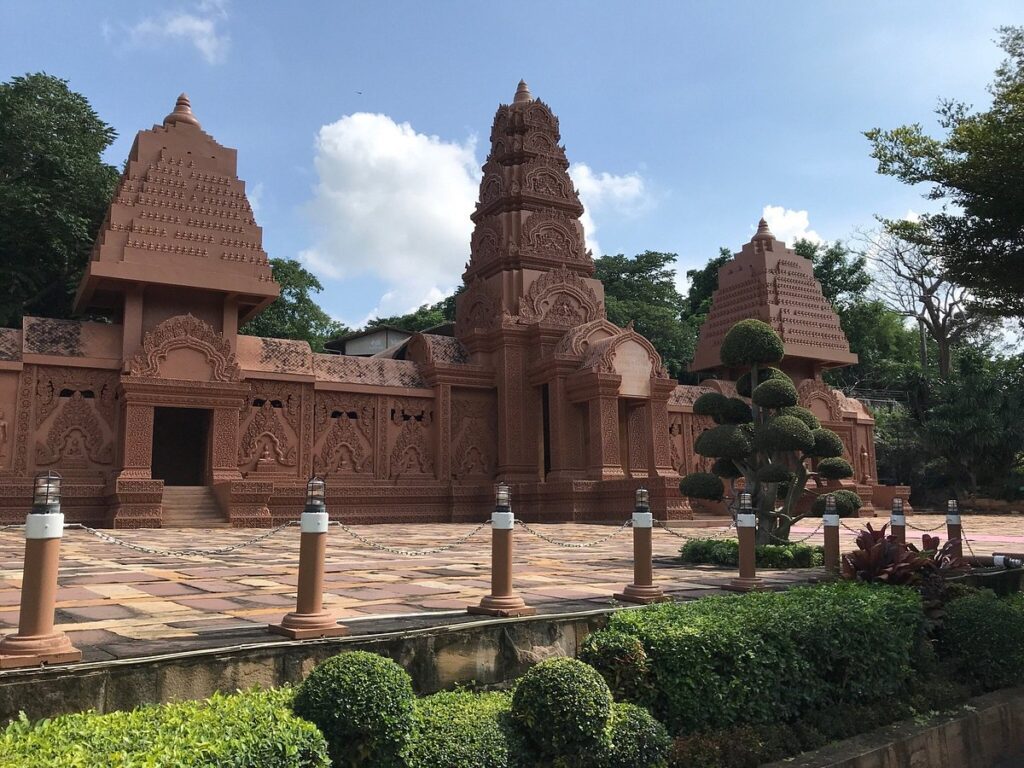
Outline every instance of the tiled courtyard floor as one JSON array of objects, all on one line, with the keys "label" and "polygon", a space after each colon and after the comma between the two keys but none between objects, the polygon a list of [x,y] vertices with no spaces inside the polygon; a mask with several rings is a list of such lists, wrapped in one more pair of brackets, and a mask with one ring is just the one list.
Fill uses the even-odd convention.
[{"label": "tiled courtyard floor", "polygon": [[[57,622],[89,660],[137,657],[245,642],[280,639],[262,631],[294,606],[297,575],[299,530],[293,526],[260,543],[215,556],[168,557],[141,553],[99,540],[83,530],[68,530],[62,543]],[[331,527],[326,566],[325,605],[360,635],[402,627],[404,618],[432,626],[464,620],[464,608],[489,592],[490,534],[487,527],[452,550],[440,554],[406,557],[376,550]],[[590,549],[562,549],[517,529],[515,587],[528,602],[548,614],[609,607],[614,593],[631,580],[632,558],[631,534],[628,529]],[[655,529],[656,582],[677,598],[694,598],[718,591],[734,574],[732,570],[681,566],[672,562],[682,539]],[[261,532],[254,530],[167,529],[108,532],[127,541],[159,549],[217,548],[244,541]],[[0,531],[0,636],[17,626],[24,541],[21,530]],[[422,549],[445,545],[470,531],[473,525],[363,525],[357,530],[371,540],[395,547]],[[1024,551],[1024,516],[964,516],[964,528],[978,555],[995,551]],[[608,535],[613,529],[607,526],[566,524],[535,526],[554,539],[582,544]],[[818,575],[807,571],[761,572],[770,583],[794,583]],[[928,528],[944,522],[944,516],[912,516],[911,523]],[[675,529],[686,536],[713,535],[721,529]],[[793,532],[796,539],[810,533],[814,526],[802,524]],[[843,549],[850,547],[853,534],[842,529]],[[910,530],[908,540],[919,541],[920,534]],[[867,520],[847,521],[854,528]],[[820,532],[809,540],[820,544]]]}]

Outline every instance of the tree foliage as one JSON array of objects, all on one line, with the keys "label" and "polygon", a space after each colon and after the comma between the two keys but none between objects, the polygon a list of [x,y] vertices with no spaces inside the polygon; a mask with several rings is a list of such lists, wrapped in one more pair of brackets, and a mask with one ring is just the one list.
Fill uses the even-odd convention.
[{"label": "tree foliage", "polygon": [[838,313],[862,300],[872,281],[867,269],[866,255],[853,253],[846,244],[839,240],[830,243],[824,242],[815,243],[806,239],[799,239],[792,245],[795,252],[812,262],[814,275],[821,285],[823,295]]},{"label": "tree foliage", "polygon": [[12,78],[0,86],[0,325],[18,326],[24,314],[68,318],[75,291],[119,177],[117,169],[103,162],[101,155],[117,135],[95,112],[85,97],[71,90],[64,80],[41,73]]},{"label": "tree foliage", "polygon": [[921,217],[941,248],[942,261],[951,278],[971,291],[973,297],[990,313],[1004,317],[1024,317],[1024,130],[1024,27],[1002,27],[998,43],[1007,55],[989,88],[993,101],[987,110],[973,111],[967,104],[954,100],[943,100],[937,109],[938,121],[945,134],[941,139],[928,136],[920,124],[905,125],[891,130],[873,129],[866,132],[880,173],[893,176],[909,184],[929,184],[928,198],[953,204],[936,214]]},{"label": "tree foliage", "polygon": [[323,343],[349,330],[343,324],[333,319],[315,302],[313,295],[322,291],[323,287],[317,277],[302,266],[298,261],[290,259],[270,259],[273,278],[281,285],[281,296],[259,315],[240,329],[243,334],[273,338],[291,339],[307,341],[315,352],[323,351]]},{"label": "tree foliage", "polygon": [[455,320],[455,298],[464,289],[461,285],[453,294],[436,303],[422,306],[412,312],[402,315],[375,318],[367,323],[366,328],[382,326],[391,326],[414,332],[420,332]]}]

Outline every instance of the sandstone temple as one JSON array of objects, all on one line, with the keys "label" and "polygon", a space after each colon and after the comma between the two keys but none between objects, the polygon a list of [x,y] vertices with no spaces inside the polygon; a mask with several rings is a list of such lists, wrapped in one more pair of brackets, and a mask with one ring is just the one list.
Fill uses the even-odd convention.
[{"label": "sandstone temple", "polygon": [[492,126],[453,336],[420,333],[373,358],[313,353],[305,342],[241,335],[238,328],[274,301],[279,294],[236,163],[236,154],[203,131],[185,95],[160,125],[139,132],[77,293],[76,309],[110,316],[111,323],[25,318],[21,329],[0,329],[0,522],[20,522],[29,506],[33,474],[52,468],[64,477],[63,509],[69,521],[116,527],[179,525],[265,526],[297,517],[303,507],[305,482],[312,473],[327,478],[330,514],[358,523],[481,520],[490,510],[494,482],[512,483],[516,515],[533,520],[622,520],[631,508],[634,488],[646,485],[657,518],[676,519],[722,514],[712,506],[694,508],[678,491],[679,475],[702,465],[691,446],[709,420],[692,415],[693,399],[710,388],[732,393],[731,372],[719,369],[718,346],[733,321],[755,316],[775,326],[787,346],[785,366],[798,385],[802,402],[842,438],[857,476],[849,483],[870,506],[895,492],[876,485],[872,418],[864,406],[822,383],[823,369],[856,361],[808,263],[772,236],[763,220],[752,240],[722,270],[712,312],[701,333],[694,368],[716,376],[700,386],[681,386],[669,378],[653,345],[634,330],[609,323],[580,222],[583,208],[572,182],[556,116],[521,83],[511,104],[499,106]]}]

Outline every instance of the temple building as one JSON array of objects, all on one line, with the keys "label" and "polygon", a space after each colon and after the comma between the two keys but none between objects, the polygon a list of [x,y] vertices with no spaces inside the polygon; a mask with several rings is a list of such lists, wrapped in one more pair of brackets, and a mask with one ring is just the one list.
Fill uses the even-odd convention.
[{"label": "temple building", "polygon": [[512,483],[516,515],[533,520],[624,520],[636,486],[647,486],[656,517],[668,520],[722,514],[720,509],[693,506],[678,493],[679,474],[703,464],[691,446],[707,420],[693,416],[692,401],[709,388],[732,393],[731,372],[718,369],[717,349],[728,326],[742,317],[760,317],[779,330],[802,401],[842,437],[857,476],[852,484],[867,503],[892,491],[875,486],[873,422],[866,408],[822,383],[823,369],[856,361],[807,263],[773,237],[764,222],[751,242],[722,269],[711,315],[702,331],[694,367],[718,374],[700,387],[680,386],[668,376],[655,348],[634,330],[609,323],[580,222],[583,207],[570,178],[556,116],[521,83],[511,104],[498,107],[491,132],[453,336],[418,333],[374,356],[313,353],[306,342],[240,335],[239,328],[275,300],[279,293],[236,164],[236,154],[203,131],[184,94],[161,125],[139,132],[77,293],[76,311],[107,314],[111,323],[25,318],[21,330],[0,328],[0,522],[19,522],[30,505],[32,476],[52,468],[64,477],[63,510],[69,520],[104,526],[264,526],[298,517],[303,505],[305,481],[314,473],[327,478],[329,512],[352,523],[483,520],[491,507],[494,482]]}]

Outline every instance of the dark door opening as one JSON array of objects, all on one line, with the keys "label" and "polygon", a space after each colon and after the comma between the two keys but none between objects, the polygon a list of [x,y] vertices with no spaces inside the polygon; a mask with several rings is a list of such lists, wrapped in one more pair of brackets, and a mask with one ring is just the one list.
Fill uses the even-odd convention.
[{"label": "dark door opening", "polygon": [[194,486],[205,485],[207,481],[208,438],[210,421],[210,411],[201,409],[156,407],[154,412],[152,463],[152,478],[163,480],[167,486]]}]

